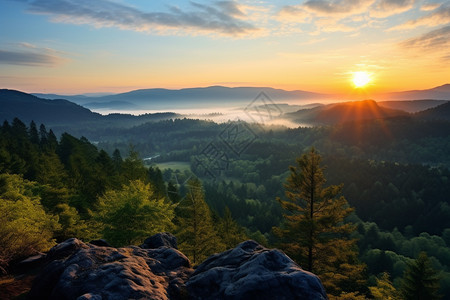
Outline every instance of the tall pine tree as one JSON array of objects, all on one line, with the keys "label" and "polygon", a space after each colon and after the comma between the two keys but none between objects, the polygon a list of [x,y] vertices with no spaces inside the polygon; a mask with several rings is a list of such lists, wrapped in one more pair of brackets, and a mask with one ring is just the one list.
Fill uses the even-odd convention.
[{"label": "tall pine tree", "polygon": [[201,183],[198,179],[191,179],[188,183],[186,196],[179,204],[177,208],[177,220],[179,227],[177,234],[180,250],[187,255],[192,261],[194,265],[200,263],[210,255],[216,252],[224,250],[224,246],[221,242],[215,229],[213,224],[211,212],[207,204],[204,199],[204,192]]},{"label": "tall pine tree", "polygon": [[274,233],[281,238],[281,247],[304,268],[318,275],[329,293],[333,295],[339,295],[343,292],[351,292],[363,289],[364,281],[362,276],[364,267],[358,261],[358,251],[355,240],[348,237],[355,229],[354,225],[344,222],[345,218],[353,211],[343,196],[338,196],[342,190],[342,185],[324,187],[326,180],[320,165],[321,157],[314,149],[297,159],[297,166],[290,166],[290,175],[285,186],[287,200],[277,199],[285,211],[284,215],[285,221],[282,227],[274,228]]},{"label": "tall pine tree", "polygon": [[430,300],[439,299],[443,298],[439,295],[440,283],[440,278],[438,272],[432,268],[430,259],[428,257],[425,252],[421,252],[416,260],[409,264],[403,275],[400,291],[404,299],[409,300]]}]

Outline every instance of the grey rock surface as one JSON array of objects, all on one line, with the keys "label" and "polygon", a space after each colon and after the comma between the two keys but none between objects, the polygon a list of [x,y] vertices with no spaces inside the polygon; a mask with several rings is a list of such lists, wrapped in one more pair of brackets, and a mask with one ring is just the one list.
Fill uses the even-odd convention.
[{"label": "grey rock surface", "polygon": [[155,249],[161,247],[170,247],[175,249],[179,249],[177,247],[177,240],[175,236],[174,237],[171,233],[163,232],[165,233],[160,233],[152,236],[146,239],[141,246],[141,248],[148,249]]},{"label": "grey rock surface", "polygon": [[144,249],[134,246],[121,248],[103,247],[84,243],[75,239],[70,239],[58,245],[51,249],[48,256],[56,259],[49,263],[35,281],[29,295],[29,299],[156,299],[160,300],[167,299],[180,299],[185,298],[185,283],[194,270],[190,268],[190,263],[187,257],[176,249],[167,247],[161,247],[157,249]]},{"label": "grey rock surface", "polygon": [[240,244],[235,248],[210,257],[198,267],[187,283],[188,293],[195,299],[281,299],[328,299],[318,276],[303,270],[293,261],[281,251],[274,249],[268,249],[253,241],[247,241]]},{"label": "grey rock surface", "polygon": [[[193,270],[187,257],[176,249],[176,239],[171,234],[161,233],[147,239],[141,247],[133,246],[116,248],[85,243],[77,239],[69,239],[53,247],[46,256],[47,264],[41,273],[36,278],[28,297],[30,299],[63,299],[86,300],[115,299],[184,299],[316,299],[327,299],[324,289],[318,277],[303,270],[280,250],[268,249],[253,241],[247,241],[240,244],[235,248],[212,256]],[[99,245],[108,245],[103,242]]]}]

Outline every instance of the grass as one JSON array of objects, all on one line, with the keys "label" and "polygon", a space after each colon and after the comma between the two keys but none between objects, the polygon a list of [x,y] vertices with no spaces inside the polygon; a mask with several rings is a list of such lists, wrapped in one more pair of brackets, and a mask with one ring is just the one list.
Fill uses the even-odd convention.
[{"label": "grass", "polygon": [[156,165],[159,169],[163,170],[166,169],[179,170],[182,172],[184,172],[186,170],[190,171],[190,163],[188,162],[175,161],[171,161],[169,162],[157,163]]}]

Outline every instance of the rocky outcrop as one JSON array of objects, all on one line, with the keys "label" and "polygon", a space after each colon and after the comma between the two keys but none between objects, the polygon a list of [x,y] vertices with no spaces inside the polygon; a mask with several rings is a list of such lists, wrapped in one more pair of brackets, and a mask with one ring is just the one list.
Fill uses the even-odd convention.
[{"label": "rocky outcrop", "polygon": [[162,299],[180,299],[185,298],[185,283],[193,271],[190,267],[190,263],[187,257],[177,250],[169,247],[160,247],[156,249],[144,249],[133,246],[121,248],[103,247],[84,243],[76,239],[70,239],[52,248],[48,254],[49,263],[35,280],[29,295],[29,299]]},{"label": "rocky outcrop", "polygon": [[313,274],[303,270],[280,250],[265,248],[254,241],[247,241],[242,243],[235,248],[219,254],[214,255],[198,266],[196,270],[187,283],[189,294],[195,299],[327,299],[325,291],[318,277]]},{"label": "rocky outcrop", "polygon": [[160,300],[165,299],[326,299],[326,295],[320,280],[313,274],[304,271],[281,251],[268,249],[253,241],[247,241],[228,251],[211,256],[194,271],[185,255],[176,249],[176,238],[169,233],[162,233],[147,239],[141,247],[132,246],[121,248],[106,247],[107,242],[84,243],[77,239],[70,239],[52,248],[46,256],[47,264],[41,273],[35,280],[28,299],[156,299]]},{"label": "rocky outcrop", "polygon": [[141,246],[141,248],[148,249],[153,249],[161,247],[168,247],[172,248],[177,249],[177,240],[175,236],[174,237],[171,233],[163,232],[165,233],[160,233],[147,238]]}]

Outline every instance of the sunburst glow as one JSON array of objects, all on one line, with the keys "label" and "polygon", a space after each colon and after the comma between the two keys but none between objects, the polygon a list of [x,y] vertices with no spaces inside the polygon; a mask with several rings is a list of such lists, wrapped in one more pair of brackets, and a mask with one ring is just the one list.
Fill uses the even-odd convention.
[{"label": "sunburst glow", "polygon": [[370,74],[367,72],[363,71],[353,72],[353,80],[352,78],[353,83],[356,88],[360,88],[366,86],[372,80],[371,78],[371,74]]}]

